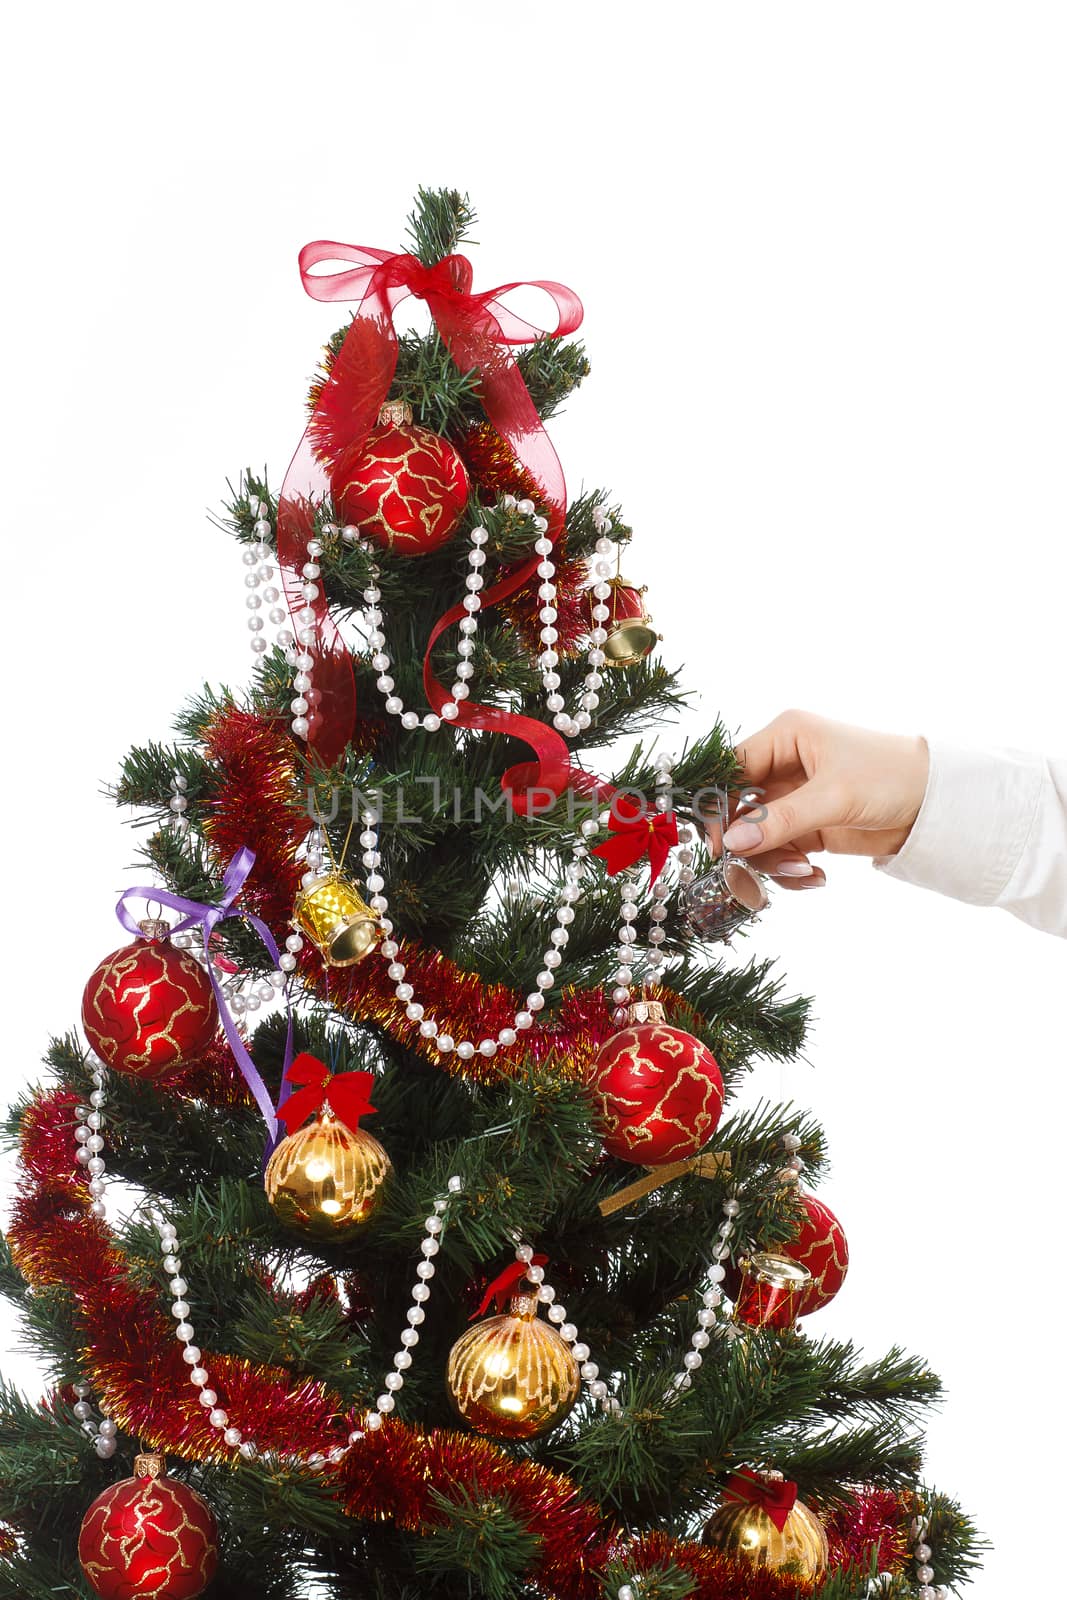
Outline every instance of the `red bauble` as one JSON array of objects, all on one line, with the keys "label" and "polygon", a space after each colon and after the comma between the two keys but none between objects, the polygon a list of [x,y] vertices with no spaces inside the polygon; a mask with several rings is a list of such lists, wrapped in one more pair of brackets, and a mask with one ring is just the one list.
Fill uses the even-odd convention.
[{"label": "red bauble", "polygon": [[213,1513],[203,1498],[188,1486],[165,1476],[161,1457],[137,1457],[134,1476],[109,1487],[89,1507],[81,1527],[78,1550],[82,1570],[90,1586],[102,1600],[193,1600],[210,1584],[218,1565],[218,1529]]},{"label": "red bauble", "polygon": [[108,1067],[150,1080],[197,1062],[212,1042],[220,1023],[217,1006],[209,978],[191,955],[172,946],[165,937],[142,938],[112,953],[95,969],[83,993],[82,1022],[89,1045]]},{"label": "red bauble", "polygon": [[812,1194],[798,1194],[797,1199],[803,1215],[799,1232],[793,1239],[773,1246],[775,1252],[784,1255],[806,1267],[811,1274],[812,1281],[800,1300],[797,1310],[798,1317],[810,1315],[830,1302],[840,1289],[846,1277],[849,1260],[848,1245],[841,1224],[829,1208]]},{"label": "red bauble", "polygon": [[470,488],[467,470],[458,452],[446,439],[409,422],[387,421],[371,430],[362,453],[353,462],[340,461],[332,476],[332,491],[337,510],[346,523],[357,525],[365,536],[399,554],[417,556],[434,550],[451,536],[466,506]]},{"label": "red bauble", "polygon": [[723,1106],[723,1081],[713,1054],[697,1038],[657,1019],[631,1024],[607,1040],[593,1061],[591,1083],[600,1115],[605,1149],[613,1156],[637,1164],[655,1166],[690,1157],[701,1149],[718,1125]]}]

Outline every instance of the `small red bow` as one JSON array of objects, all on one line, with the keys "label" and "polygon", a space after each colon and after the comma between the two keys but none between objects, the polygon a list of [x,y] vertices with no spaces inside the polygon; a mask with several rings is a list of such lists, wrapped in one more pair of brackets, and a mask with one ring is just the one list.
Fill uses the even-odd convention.
[{"label": "small red bow", "polygon": [[515,1261],[502,1271],[488,1286],[480,1304],[470,1319],[483,1315],[495,1300],[497,1312],[503,1312],[514,1289],[527,1274],[528,1268],[532,1265],[543,1267],[549,1261],[546,1255],[534,1255],[529,1262]]},{"label": "small red bow", "polygon": [[651,812],[621,792],[613,798],[608,826],[612,837],[595,847],[591,853],[604,859],[610,876],[635,864],[647,853],[651,869],[650,884],[654,884],[666,863],[671,848],[678,843],[678,825],[674,812]]},{"label": "small red bow", "polygon": [[767,1513],[777,1530],[781,1532],[796,1502],[798,1491],[796,1483],[782,1479],[769,1479],[746,1468],[741,1468],[727,1481],[724,1491],[725,1501],[743,1502],[759,1506]]},{"label": "small red bow", "polygon": [[285,1082],[300,1086],[280,1104],[277,1115],[290,1133],[326,1106],[337,1119],[353,1131],[357,1130],[361,1116],[375,1112],[369,1098],[375,1075],[363,1070],[334,1075],[321,1060],[308,1053],[301,1053],[294,1060],[285,1075]]}]

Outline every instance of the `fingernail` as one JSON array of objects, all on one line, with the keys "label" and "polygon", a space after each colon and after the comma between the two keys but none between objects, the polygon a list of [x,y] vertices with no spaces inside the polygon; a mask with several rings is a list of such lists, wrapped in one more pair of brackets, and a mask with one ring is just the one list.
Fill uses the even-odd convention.
[{"label": "fingernail", "polygon": [[763,842],[762,829],[755,823],[747,821],[737,821],[723,834],[723,844],[728,849],[742,852],[753,849]]},{"label": "fingernail", "polygon": [[804,889],[825,886],[826,881],[825,877],[819,876],[815,876],[799,881],[796,885],[798,889]]},{"label": "fingernail", "polygon": [[785,861],[780,863],[775,870],[776,874],[793,878],[803,878],[813,873],[814,869],[811,864],[805,861]]}]

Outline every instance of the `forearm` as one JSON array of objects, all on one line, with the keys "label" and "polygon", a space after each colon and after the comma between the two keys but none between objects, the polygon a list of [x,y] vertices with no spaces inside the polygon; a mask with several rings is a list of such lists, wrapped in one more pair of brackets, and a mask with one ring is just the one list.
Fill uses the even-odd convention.
[{"label": "forearm", "polygon": [[970,751],[931,741],[929,774],[924,801],[906,842],[895,856],[878,858],[875,864],[890,875],[974,904],[1000,906],[1038,928],[1067,938],[1067,761],[1012,750]]}]

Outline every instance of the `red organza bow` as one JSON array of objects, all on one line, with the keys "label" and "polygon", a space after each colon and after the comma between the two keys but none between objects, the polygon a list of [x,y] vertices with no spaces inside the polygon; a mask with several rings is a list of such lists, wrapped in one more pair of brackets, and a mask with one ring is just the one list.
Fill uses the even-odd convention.
[{"label": "red organza bow", "polygon": [[[510,283],[478,293],[472,292],[473,270],[467,258],[454,254],[427,268],[414,255],[317,240],[300,251],[301,278],[307,294],[320,301],[358,301],[353,320],[320,393],[312,419],[287,474],[278,507],[278,547],[291,609],[303,607],[301,570],[313,516],[312,501],[329,488],[320,455],[359,457],[393,381],[399,348],[393,320],[396,305],[411,295],[424,300],[459,370],[478,373],[478,396],[491,423],[542,491],[549,538],[556,541],[565,523],[566,487],[562,469],[510,347],[570,334],[581,324],[582,308],[578,297],[562,284],[546,280]],[[356,709],[351,661],[320,597],[313,603],[320,640],[309,719],[308,748],[326,765],[338,760],[351,734]],[[463,700],[454,725],[516,736],[532,747],[537,761],[511,770],[502,781],[519,811],[539,804],[526,790],[543,789],[549,802],[568,784],[569,762],[566,743],[554,729],[530,717]],[[543,330],[504,307],[502,297],[519,287],[536,287],[548,294],[557,309],[557,326]],[[431,669],[431,652],[438,637],[467,614],[460,604],[441,617],[430,632],[423,663],[424,690],[435,713],[451,698]],[[536,554],[482,593],[483,606],[491,605],[528,583],[541,560]],[[323,273],[312,271],[328,262],[343,263],[342,270]]]},{"label": "red organza bow", "polygon": [[544,1255],[534,1255],[529,1262],[515,1261],[502,1271],[487,1287],[483,1298],[470,1320],[484,1314],[488,1309],[491,1303],[495,1302],[497,1311],[503,1312],[516,1287],[527,1274],[530,1265],[544,1267],[548,1261],[548,1257]]},{"label": "red organza bow", "polygon": [[743,1502],[759,1506],[765,1511],[779,1532],[783,1530],[787,1519],[796,1502],[798,1492],[796,1483],[782,1479],[769,1479],[746,1468],[740,1468],[727,1482],[724,1489],[724,1499],[728,1501]]},{"label": "red organza bow", "polygon": [[290,1133],[325,1107],[341,1122],[354,1132],[358,1128],[361,1117],[374,1112],[370,1099],[375,1074],[362,1070],[336,1075],[319,1059],[308,1053],[302,1053],[296,1057],[285,1075],[285,1083],[297,1086],[279,1106],[277,1115]]},{"label": "red organza bow", "polygon": [[649,857],[651,872],[650,883],[655,883],[666,862],[671,848],[678,843],[677,818],[673,812],[650,812],[624,793],[618,793],[612,801],[609,825],[611,837],[593,849],[591,853],[605,860],[608,874],[613,875],[637,863],[646,853]]}]

